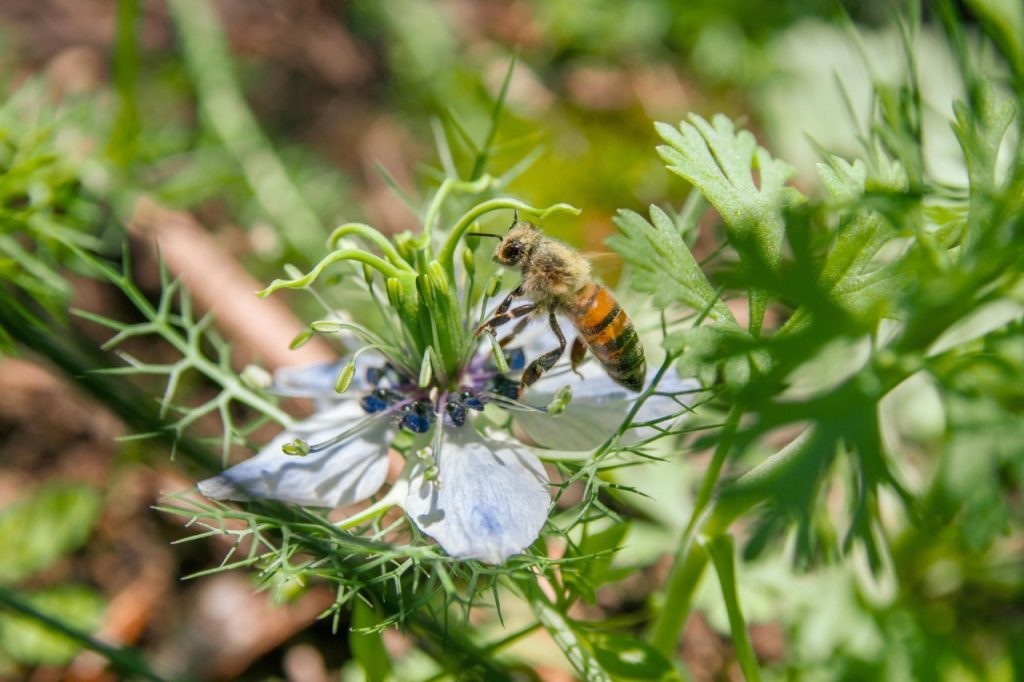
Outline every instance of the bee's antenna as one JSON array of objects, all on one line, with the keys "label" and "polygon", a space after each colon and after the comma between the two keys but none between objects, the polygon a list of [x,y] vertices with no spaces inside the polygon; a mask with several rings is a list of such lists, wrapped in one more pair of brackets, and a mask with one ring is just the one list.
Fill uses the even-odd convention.
[{"label": "bee's antenna", "polygon": [[468,237],[490,237],[498,239],[503,239],[504,235],[495,234],[489,233],[480,233],[470,232],[465,235]]},{"label": "bee's antenna", "polygon": [[513,223],[514,224],[519,222],[518,213],[518,209],[514,209],[513,214],[514,218]]}]

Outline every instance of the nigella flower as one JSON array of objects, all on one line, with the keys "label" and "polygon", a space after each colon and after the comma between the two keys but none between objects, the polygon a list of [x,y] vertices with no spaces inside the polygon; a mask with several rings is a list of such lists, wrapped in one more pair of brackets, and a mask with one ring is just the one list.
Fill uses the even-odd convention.
[{"label": "nigella flower", "polygon": [[[403,507],[411,520],[455,558],[500,563],[528,547],[540,535],[550,504],[547,473],[531,447],[510,437],[501,439],[477,431],[472,416],[490,403],[508,410],[527,438],[538,445],[581,451],[597,446],[617,428],[636,396],[612,382],[594,361],[583,365],[579,376],[558,366],[523,397],[530,404],[547,405],[566,384],[571,387],[575,397],[558,417],[513,399],[519,382],[495,370],[482,355],[468,366],[462,391],[434,397],[388,364],[384,358],[371,352],[362,354],[355,360],[356,374],[348,397],[335,393],[335,379],[344,362],[278,370],[272,390],[284,395],[314,398],[319,412],[280,434],[255,456],[199,484],[199,490],[209,498],[243,500],[265,498],[317,507],[342,507],[366,500],[385,484],[389,445],[398,428],[421,434],[436,427],[435,446],[428,457],[413,456],[387,496],[389,503]],[[670,369],[633,421],[643,423],[679,413],[686,395],[697,386]],[[523,349],[509,351],[511,369],[522,369]],[[644,436],[644,426],[634,437]]]},{"label": "nigella flower", "polygon": [[[462,239],[483,213],[508,208],[542,217],[552,210],[576,210],[563,205],[542,211],[511,199],[490,199],[470,209],[445,235],[433,234],[443,197],[452,191],[481,192],[493,181],[485,177],[471,184],[449,179],[439,189],[419,234],[401,234],[392,241],[366,224],[348,224],[337,228],[328,243],[333,250],[306,275],[273,282],[264,295],[280,288],[309,288],[327,267],[350,260],[362,265],[363,279],[353,278],[378,306],[388,333],[377,333],[357,324],[332,320],[313,324],[314,331],[351,333],[362,347],[344,362],[278,371],[271,388],[279,394],[314,398],[316,414],[286,429],[253,457],[199,484],[199,490],[209,498],[234,500],[273,499],[315,507],[339,508],[372,498],[386,482],[389,448],[400,429],[418,439],[406,451],[405,466],[388,491],[368,508],[339,523],[344,528],[356,528],[393,507],[401,507],[412,522],[454,558],[499,563],[527,549],[539,536],[551,504],[548,476],[535,448],[590,451],[618,430],[638,396],[615,384],[595,362],[584,363],[576,373],[566,364],[556,366],[521,395],[519,374],[527,363],[550,349],[552,339],[541,336],[538,347],[516,348],[517,341],[487,344],[477,334],[488,298],[496,293],[497,278],[482,288],[476,278],[474,249]],[[683,412],[685,393],[696,388],[670,369],[631,420],[637,427],[619,435],[623,440],[643,438],[662,426],[658,421]],[[369,249],[348,243],[349,238],[361,239]],[[486,407],[494,419],[479,419]],[[494,410],[507,410],[511,421]]]}]

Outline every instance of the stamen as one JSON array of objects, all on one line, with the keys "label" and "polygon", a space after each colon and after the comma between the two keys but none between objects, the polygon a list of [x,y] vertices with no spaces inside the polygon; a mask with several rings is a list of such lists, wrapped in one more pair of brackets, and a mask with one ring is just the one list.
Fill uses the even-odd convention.
[{"label": "stamen", "polygon": [[457,398],[453,398],[448,400],[445,406],[446,412],[451,419],[453,424],[458,427],[462,427],[465,423],[467,414],[467,405],[461,400]]},{"label": "stamen", "polygon": [[484,403],[480,399],[474,392],[468,389],[464,388],[459,395],[461,402],[467,407],[475,411],[483,411],[484,407]]},{"label": "stamen", "polygon": [[337,435],[323,442],[315,444],[307,444],[308,452],[319,452],[339,443],[343,442],[359,432],[367,428],[381,419],[389,415],[390,411],[375,414],[362,419],[351,427],[343,431]]},{"label": "stamen", "polygon": [[497,393],[486,391],[481,392],[481,394],[504,408],[515,411],[523,411],[547,413],[547,409],[543,407],[538,407],[526,404]]},{"label": "stamen", "polygon": [[430,402],[426,400],[420,400],[412,404],[404,404],[401,409],[402,417],[399,425],[415,433],[426,433],[430,428],[432,413],[432,407]]}]

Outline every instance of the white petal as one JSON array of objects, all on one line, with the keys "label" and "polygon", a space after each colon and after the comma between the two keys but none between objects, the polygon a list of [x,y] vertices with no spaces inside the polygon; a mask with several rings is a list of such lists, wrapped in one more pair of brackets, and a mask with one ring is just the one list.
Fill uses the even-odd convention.
[{"label": "white petal", "polygon": [[[280,434],[253,457],[197,484],[199,491],[208,498],[237,500],[272,499],[311,506],[332,507],[345,506],[367,498],[378,490],[384,481],[388,469],[387,451],[395,425],[388,418],[366,414],[355,400],[349,400],[328,411],[322,412]],[[280,447],[299,437],[310,443],[323,442],[354,426],[364,419],[376,419],[370,425],[338,443],[304,456],[285,455]]]},{"label": "white petal", "polygon": [[498,442],[483,437],[468,426],[448,430],[438,458],[439,481],[429,481],[424,478],[425,466],[420,465],[413,473],[405,510],[419,528],[438,542],[450,556],[460,559],[476,559],[498,565],[511,556],[520,553],[536,539],[546,519],[550,501],[547,473],[534,454],[517,443]]},{"label": "white petal", "polygon": [[[573,398],[563,414],[553,417],[543,413],[514,412],[515,421],[533,442],[544,447],[564,450],[577,451],[593,449],[605,441],[620,425],[639,394],[616,384],[595,360],[591,359],[580,368],[583,380],[571,373],[563,373],[557,376],[545,376],[525,393],[525,402],[542,407],[553,400],[557,391],[563,386],[570,385],[573,391]],[[634,421],[639,422],[650,421],[680,412],[684,405],[693,404],[694,392],[700,386],[695,379],[681,378],[672,366],[659,384],[658,392],[680,394],[674,398],[667,395],[652,395],[641,408]],[[625,442],[634,442],[655,433],[651,427],[631,429],[624,437]],[[648,370],[646,382],[652,381],[658,370],[654,368]],[[670,423],[661,423],[664,428]]]},{"label": "white petal", "polygon": [[[350,358],[346,357],[333,362],[317,363],[280,368],[274,374],[274,381],[270,389],[274,393],[286,396],[318,398],[338,398],[334,388],[338,374]],[[359,354],[355,361],[355,373],[348,391],[353,393],[370,388],[366,378],[366,371],[372,367],[383,367],[387,361],[380,353],[370,350]]]}]

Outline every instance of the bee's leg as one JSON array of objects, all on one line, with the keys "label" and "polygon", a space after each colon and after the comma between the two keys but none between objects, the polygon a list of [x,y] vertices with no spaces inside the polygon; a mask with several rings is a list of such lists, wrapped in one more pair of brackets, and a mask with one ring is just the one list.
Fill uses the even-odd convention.
[{"label": "bee's leg", "polygon": [[583,362],[587,352],[587,346],[582,336],[577,336],[572,344],[570,352],[570,358],[572,370],[579,376],[582,378],[582,375],[578,372],[578,368]]},{"label": "bee's leg", "polygon": [[503,348],[513,341],[523,331],[530,321],[528,317],[524,317],[513,329],[510,333],[503,337],[499,341],[499,346]]},{"label": "bee's leg", "polygon": [[521,381],[520,391],[534,383],[547,371],[551,369],[564,352],[567,344],[565,338],[553,311],[549,316],[549,324],[559,341],[559,345],[556,349],[544,353],[530,364],[524,372]]},{"label": "bee's leg", "polygon": [[479,327],[475,334],[478,335],[484,332],[493,333],[497,327],[501,326],[514,319],[524,317],[536,310],[538,306],[533,303],[529,303],[495,315],[488,320]]},{"label": "bee's leg", "polygon": [[[523,296],[524,292],[522,285],[519,285],[508,294],[495,310],[493,316],[484,322],[475,330],[474,334],[479,336],[484,330],[493,331],[497,327],[509,321],[527,313],[522,313],[518,315],[511,315],[509,309],[514,299]],[[515,310],[521,310],[520,307]]]}]

